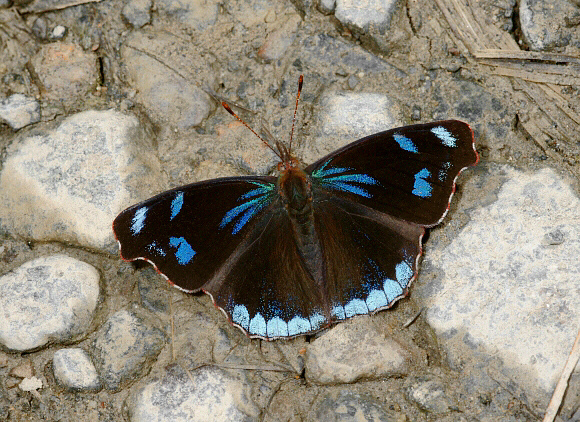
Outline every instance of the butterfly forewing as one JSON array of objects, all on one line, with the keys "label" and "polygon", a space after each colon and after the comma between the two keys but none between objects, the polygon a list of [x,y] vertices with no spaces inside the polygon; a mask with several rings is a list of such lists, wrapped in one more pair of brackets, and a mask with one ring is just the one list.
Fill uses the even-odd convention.
[{"label": "butterfly forewing", "polygon": [[331,191],[336,195],[359,203],[397,218],[425,226],[432,226],[441,221],[448,208],[450,199],[455,187],[455,179],[463,168],[477,163],[477,154],[474,148],[473,133],[468,124],[458,121],[443,121],[403,127],[372,135],[350,144],[307,167],[305,171],[312,176],[314,199],[316,201],[316,189]]},{"label": "butterfly forewing", "polygon": [[153,263],[160,272],[181,289],[188,291],[198,291],[214,274],[233,253],[237,245],[247,234],[264,213],[281,206],[275,193],[276,179],[272,177],[240,177],[219,179],[192,184],[168,191],[127,209],[117,216],[113,224],[113,230],[120,245],[122,258],[126,260],[144,259]]}]

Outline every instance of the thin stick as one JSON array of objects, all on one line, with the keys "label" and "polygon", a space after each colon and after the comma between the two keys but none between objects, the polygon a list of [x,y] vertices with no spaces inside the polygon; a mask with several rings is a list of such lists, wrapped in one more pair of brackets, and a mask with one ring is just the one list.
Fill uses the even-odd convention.
[{"label": "thin stick", "polygon": [[561,375],[547,409],[544,417],[543,422],[552,422],[555,418],[562,401],[568,382],[570,376],[577,364],[580,358],[580,330],[579,330],[570,354]]},{"label": "thin stick", "polygon": [[244,121],[234,112],[233,111],[225,101],[222,101],[222,105],[226,110],[227,111],[239,121],[247,128],[258,138],[282,160],[284,160],[283,159],[279,152],[274,149],[269,143],[256,132]]},{"label": "thin stick", "polygon": [[303,84],[303,75],[300,75],[299,80],[299,84],[296,99],[296,103],[294,113],[290,138],[288,149],[290,152],[292,149],[292,143],[293,135],[295,124],[299,99],[300,97]]}]

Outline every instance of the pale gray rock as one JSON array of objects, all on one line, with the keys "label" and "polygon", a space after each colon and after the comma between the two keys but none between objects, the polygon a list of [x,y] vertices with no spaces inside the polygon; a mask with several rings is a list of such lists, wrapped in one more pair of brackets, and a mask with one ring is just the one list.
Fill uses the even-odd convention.
[{"label": "pale gray rock", "polygon": [[177,422],[227,422],[239,421],[250,422],[259,420],[260,411],[250,400],[250,388],[245,379],[214,367],[204,367],[188,372],[178,365],[171,365],[162,376],[152,380],[144,386],[135,391],[128,401],[129,418],[131,422],[146,422],[162,420]]},{"label": "pale gray rock", "polygon": [[406,374],[409,369],[411,354],[392,338],[388,338],[374,330],[368,323],[368,316],[354,318],[336,326],[315,340],[306,348],[305,375],[308,380],[321,384],[350,383],[362,379],[371,379]]},{"label": "pale gray rock", "polygon": [[155,359],[165,345],[166,338],[164,332],[148,323],[143,316],[129,310],[121,310],[112,315],[99,330],[93,343],[92,354],[97,369],[104,387],[110,390],[117,391],[124,387],[150,369]]},{"label": "pale gray rock", "polygon": [[330,14],[334,12],[336,5],[336,0],[319,0],[317,7],[320,12],[324,14]]},{"label": "pale gray rock", "polygon": [[579,39],[577,26],[568,25],[567,20],[577,18],[580,13],[580,8],[574,5],[569,0],[521,0],[519,7],[519,19],[523,37],[528,44],[531,50],[540,51],[548,51],[556,47],[563,47],[569,44],[573,38],[577,43]]},{"label": "pale gray rock", "polygon": [[220,0],[161,0],[155,3],[161,13],[164,13],[197,30],[202,30],[212,25],[216,22],[219,10]]},{"label": "pale gray rock", "polygon": [[38,349],[50,343],[68,342],[82,337],[90,326],[99,298],[99,273],[95,268],[86,263],[64,255],[54,255],[35,259],[26,263],[0,278],[0,344],[9,350],[22,352]]},{"label": "pale gray rock", "polygon": [[493,167],[494,173],[501,173],[506,181],[498,192],[496,201],[471,213],[471,219],[454,240],[444,248],[432,249],[426,256],[422,266],[436,268],[436,274],[415,285],[414,297],[424,296],[427,320],[438,334],[440,343],[447,352],[452,365],[458,367],[468,358],[479,362],[492,359],[503,361],[503,372],[512,379],[517,381],[528,394],[547,401],[553,389],[573,344],[580,318],[580,290],[578,284],[580,273],[580,201],[569,186],[552,170],[547,168],[533,173],[523,173],[508,167]]},{"label": "pale gray rock", "polygon": [[121,11],[122,15],[127,21],[130,24],[135,28],[140,28],[150,23],[151,19],[151,14],[152,0],[129,0],[125,5]]},{"label": "pale gray rock", "polygon": [[69,348],[67,349],[61,349],[55,352],[52,365],[55,378],[59,385],[63,386],[70,391],[97,391],[102,387],[95,368],[88,355],[83,349],[77,348]]},{"label": "pale gray rock", "polygon": [[376,30],[382,33],[389,29],[392,16],[398,0],[336,0],[336,4],[335,17],[344,25],[364,33],[368,33],[371,29]]},{"label": "pale gray rock", "polygon": [[95,53],[91,51],[86,51],[79,45],[73,43],[53,42],[41,46],[38,52],[31,59],[31,63],[44,88],[43,99],[61,106],[72,106],[81,102],[84,104],[87,96],[97,87],[100,78],[99,71],[98,59]]},{"label": "pale gray rock", "polygon": [[291,14],[282,16],[275,22],[277,28],[268,34],[264,43],[258,52],[258,56],[262,59],[267,62],[283,57],[287,50],[293,42],[296,36],[296,33],[302,20],[298,14]]},{"label": "pale gray rock", "polygon": [[111,222],[122,209],[165,188],[159,162],[152,153],[152,146],[134,116],[110,110],[81,112],[68,118],[52,131],[23,138],[11,145],[7,151],[7,157],[0,175],[0,226],[14,234],[40,241],[57,241],[74,243],[82,246],[114,252],[117,248],[111,229]]},{"label": "pale gray rock", "polygon": [[26,96],[22,94],[14,94],[0,101],[0,121],[2,121],[9,125],[12,129],[17,130],[34,123],[38,122],[40,119],[40,105],[34,98]]},{"label": "pale gray rock", "polygon": [[309,144],[304,146],[304,150],[300,154],[305,162],[312,162],[321,157],[360,138],[401,125],[397,106],[387,95],[371,93],[330,92],[323,95],[320,101],[321,111],[318,116],[316,126],[318,131],[317,138]]},{"label": "pale gray rock", "polygon": [[[215,106],[214,102],[208,94],[202,89],[176,72],[169,70],[163,62],[152,57],[157,50],[162,58],[166,51],[174,48],[174,41],[163,34],[156,36],[154,41],[150,40],[147,34],[136,31],[127,38],[127,44],[134,47],[123,48],[121,52],[128,74],[137,93],[136,100],[144,106],[152,120],[161,125],[173,124],[182,129],[187,129],[200,125],[209,115]],[[186,70],[192,75],[206,71],[201,64],[198,68],[190,68]],[[180,62],[177,61],[174,66],[179,69]],[[140,49],[153,53],[144,54]],[[206,79],[207,84],[211,86],[211,81]],[[189,63],[180,64],[189,67]],[[176,50],[174,54],[179,54]]]},{"label": "pale gray rock", "polygon": [[336,391],[332,391],[322,396],[313,406],[309,420],[320,422],[393,422],[399,420],[403,421],[406,420],[404,413],[398,413],[387,408],[386,403],[377,400],[367,394],[362,394],[346,389]]},{"label": "pale gray rock", "polygon": [[447,396],[444,384],[440,381],[436,379],[415,379],[407,381],[409,385],[405,389],[405,394],[408,400],[416,403],[425,411],[435,414],[443,414],[449,412],[452,408],[458,406]]}]

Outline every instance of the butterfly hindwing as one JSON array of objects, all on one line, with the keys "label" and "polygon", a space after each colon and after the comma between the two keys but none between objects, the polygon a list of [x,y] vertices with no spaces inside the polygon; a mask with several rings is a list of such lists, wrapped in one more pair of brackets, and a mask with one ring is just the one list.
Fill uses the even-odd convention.
[{"label": "butterfly hindwing", "polygon": [[211,294],[216,304],[225,311],[231,322],[244,330],[249,336],[269,339],[301,335],[317,331],[330,324],[323,286],[317,285],[308,270],[294,238],[290,220],[284,209],[265,215],[253,228],[244,241],[240,243],[220,272],[204,286],[204,291]]},{"label": "butterfly hindwing", "polygon": [[304,171],[312,176],[314,198],[316,198],[316,189],[330,191],[336,195],[359,203],[397,218],[425,226],[433,226],[442,220],[449,206],[449,202],[455,187],[455,179],[463,168],[477,163],[477,154],[474,148],[473,132],[466,123],[450,120],[403,127],[375,134],[348,145],[307,167]]},{"label": "butterfly hindwing", "polygon": [[118,215],[113,224],[113,230],[121,248],[121,256],[126,260],[144,259],[149,261],[173,283],[183,290],[192,292],[197,291],[205,284],[232,254],[240,240],[244,238],[264,213],[280,206],[276,192],[276,179],[272,177],[237,177],[219,179],[196,183],[168,191],[127,209]]},{"label": "butterfly hindwing", "polygon": [[417,262],[421,252],[421,239],[425,231],[421,226],[391,217],[337,196],[324,196],[314,204],[316,227],[322,247],[326,279],[325,286],[332,320],[337,321],[361,314],[368,314],[390,307],[398,299],[406,295],[409,287],[417,273]]}]

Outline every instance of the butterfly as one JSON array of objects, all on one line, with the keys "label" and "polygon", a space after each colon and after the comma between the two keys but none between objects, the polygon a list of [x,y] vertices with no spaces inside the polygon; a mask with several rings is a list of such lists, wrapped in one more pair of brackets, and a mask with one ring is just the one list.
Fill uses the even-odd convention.
[{"label": "butterfly", "polygon": [[[195,183],[169,190],[122,211],[113,222],[113,230],[124,261],[147,260],[176,287],[190,293],[202,291],[223,311],[231,323],[244,331],[249,337],[269,340],[311,334],[356,315],[369,314],[388,308],[408,293],[410,285],[417,276],[425,229],[439,224],[448,211],[458,175],[466,168],[478,162],[473,133],[468,124],[454,119],[397,128],[371,135],[350,144],[303,168],[292,153],[291,146],[275,141],[275,148],[262,139],[279,157],[278,176],[251,176],[222,178]],[[301,76],[296,102],[299,98],[303,80]],[[224,103],[229,112],[249,127]]]}]

